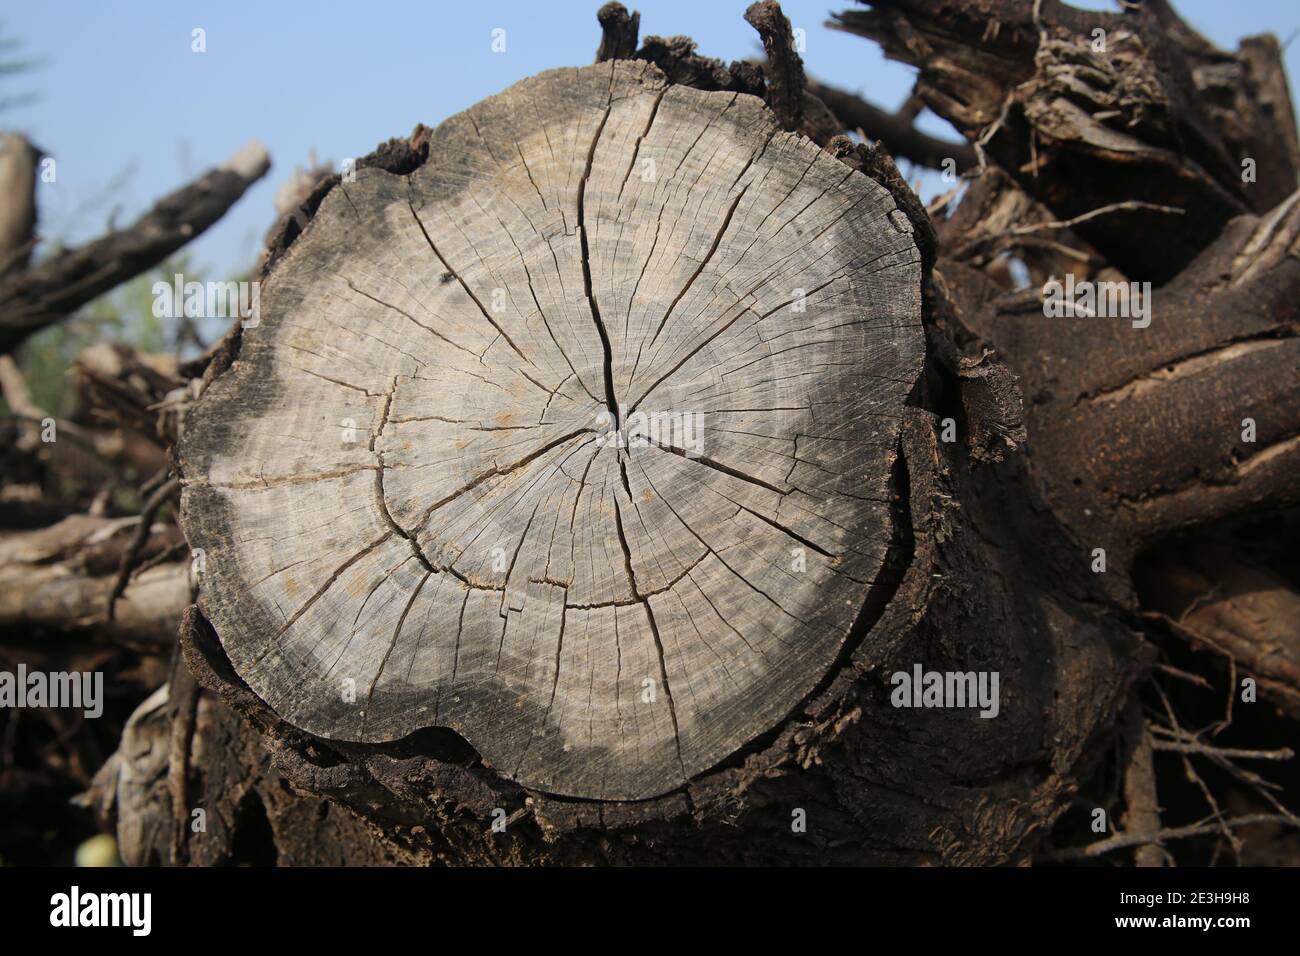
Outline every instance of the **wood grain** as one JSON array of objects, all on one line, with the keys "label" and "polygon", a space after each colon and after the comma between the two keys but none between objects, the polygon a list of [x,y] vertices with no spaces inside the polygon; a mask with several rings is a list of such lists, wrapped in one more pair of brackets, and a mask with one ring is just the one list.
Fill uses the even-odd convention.
[{"label": "wood grain", "polygon": [[[671,86],[651,64],[614,61],[539,74],[445,122],[430,136],[430,161],[407,177],[367,168],[333,190],[261,289],[261,324],[245,331],[239,359],[197,401],[181,445],[184,531],[205,556],[201,602],[238,674],[287,721],[328,739],[386,742],[430,725],[454,728],[500,773],[538,791],[585,798],[637,800],[677,789],[780,722],[829,674],[881,568],[891,540],[890,485],[902,407],[922,362],[920,259],[907,221],[885,189],[776,125],[758,98]],[[621,448],[605,425],[637,414],[699,417],[703,449],[660,443]]]}]

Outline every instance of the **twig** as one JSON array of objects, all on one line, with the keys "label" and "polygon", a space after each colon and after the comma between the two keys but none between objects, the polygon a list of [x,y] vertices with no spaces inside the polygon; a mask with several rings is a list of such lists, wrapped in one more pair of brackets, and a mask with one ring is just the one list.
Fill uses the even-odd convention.
[{"label": "twig", "polygon": [[1154,666],[1157,670],[1193,684],[1203,689],[1212,690],[1212,686],[1209,681],[1199,675],[1188,672],[1164,663],[1158,663]]},{"label": "twig", "polygon": [[1200,754],[1228,759],[1252,759],[1274,761],[1288,761],[1296,755],[1290,748],[1282,748],[1275,750],[1257,750],[1237,748],[1220,748],[1201,743],[1181,741],[1154,740],[1151,747],[1155,750],[1189,754]]},{"label": "twig", "polygon": [[173,477],[154,491],[142,508],[139,521],[132,539],[120,560],[115,584],[107,602],[106,617],[111,622],[114,618],[115,604],[125,591],[135,565],[144,546],[148,540],[154,518],[164,502],[180,488],[180,478]]},{"label": "twig", "polygon": [[[1054,861],[1069,861],[1095,858],[1109,852],[1151,842],[1161,843],[1165,841],[1212,834],[1219,830],[1220,823],[1198,824],[1161,830],[1154,834],[1140,834],[1118,833],[1108,838],[1085,846],[1066,848],[1050,854],[1048,858]],[[1232,829],[1256,824],[1271,823],[1295,826],[1294,820],[1279,814],[1250,814],[1221,821],[1222,825]]]},{"label": "twig", "polygon": [[[1180,757],[1186,777],[1197,786],[1207,803],[1234,855],[1239,859],[1241,848],[1241,840],[1235,836],[1225,822],[1225,818],[1217,801],[1209,787],[1198,773],[1187,755],[1183,754]],[[1179,734],[1183,733],[1171,703],[1163,688],[1156,682],[1151,683],[1160,698],[1167,717]],[[1153,733],[1165,732],[1166,728],[1150,722],[1149,728]]]},{"label": "twig", "polygon": [[[1197,748],[1194,752],[1205,757],[1236,778],[1249,786],[1264,800],[1295,825],[1300,827],[1300,819],[1269,791],[1282,790],[1281,786],[1235,764],[1227,754],[1233,753],[1230,748],[1218,748],[1202,744],[1198,736],[1190,734],[1180,728],[1173,729],[1152,725],[1152,730],[1157,733],[1174,738],[1179,742],[1194,744]],[[1250,756],[1237,759],[1251,759],[1265,753],[1273,754],[1278,751],[1240,751]],[[1262,759],[1290,760],[1292,755],[1284,757],[1266,757]],[[1284,752],[1290,753],[1289,749],[1284,748]],[[1172,710],[1169,711],[1172,722]]]},{"label": "twig", "polygon": [[1067,220],[1046,222],[1011,228],[1008,233],[1014,235],[1024,235],[1045,230],[1069,228],[1111,212],[1120,211],[1152,210],[1181,215],[1185,213],[1184,209],[1139,201],[1125,201],[1108,204]]}]

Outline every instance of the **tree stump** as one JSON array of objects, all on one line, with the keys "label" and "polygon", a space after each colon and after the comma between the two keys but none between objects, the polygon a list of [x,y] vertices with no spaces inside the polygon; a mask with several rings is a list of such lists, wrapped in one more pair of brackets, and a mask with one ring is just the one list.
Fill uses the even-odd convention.
[{"label": "tree stump", "polygon": [[185,534],[203,556],[200,603],[238,677],[284,721],[325,741],[386,743],[434,726],[457,732],[492,773],[533,793],[606,801],[639,801],[679,790],[775,729],[836,673],[893,586],[881,576],[898,537],[890,502],[904,404],[923,367],[921,260],[910,222],[888,189],[778,125],[757,97],[671,85],[652,64],[618,61],[539,74],[447,121],[428,135],[429,161],[407,175],[364,167],[335,187],[265,281],[258,323],[245,329],[237,358],[193,406],[179,450]]}]

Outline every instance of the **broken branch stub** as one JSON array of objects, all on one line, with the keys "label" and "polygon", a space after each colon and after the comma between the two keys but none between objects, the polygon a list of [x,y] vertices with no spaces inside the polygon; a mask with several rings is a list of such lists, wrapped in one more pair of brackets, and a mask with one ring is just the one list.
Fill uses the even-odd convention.
[{"label": "broken branch stub", "polygon": [[919,251],[889,191],[777,125],[757,97],[671,86],[652,64],[617,61],[537,75],[445,122],[430,135],[429,161],[406,177],[367,167],[334,189],[264,284],[260,324],[244,332],[239,358],[194,405],[181,446],[184,530],[205,556],[201,602],[238,674],[287,721],[326,739],[381,742],[433,725],[458,731],[498,773],[537,791],[597,799],[642,799],[677,789],[782,721],[833,669],[889,553],[891,479],[902,407],[923,362]]}]

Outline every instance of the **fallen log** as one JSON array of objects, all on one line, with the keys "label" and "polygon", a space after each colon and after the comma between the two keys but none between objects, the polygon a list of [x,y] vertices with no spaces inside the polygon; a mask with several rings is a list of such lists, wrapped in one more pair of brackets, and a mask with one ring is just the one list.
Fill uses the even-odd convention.
[{"label": "fallen log", "polygon": [[[1036,834],[1061,813],[1141,667],[1128,630],[1098,611],[1100,594],[1086,579],[1067,589],[1009,542],[1024,533],[1079,565],[1053,521],[975,483],[962,447],[941,441],[923,376],[922,289],[933,249],[928,220],[884,153],[839,141],[829,152],[785,131],[756,97],[671,84],[649,63],[620,61],[538,75],[412,139],[411,149],[392,148],[325,193],[306,228],[268,268],[260,324],[233,338],[187,415],[179,451],[184,532],[202,556],[200,605],[181,633],[198,681],[254,723],[292,785],[334,799],[378,826],[405,855],[462,862],[838,860],[996,862],[1026,859]],[[984,408],[1012,416],[1019,397],[990,367],[967,362],[947,385],[970,404],[973,435],[1018,434],[1015,422],[986,427]],[[998,700],[934,708],[895,691],[913,671],[992,677]]]}]

